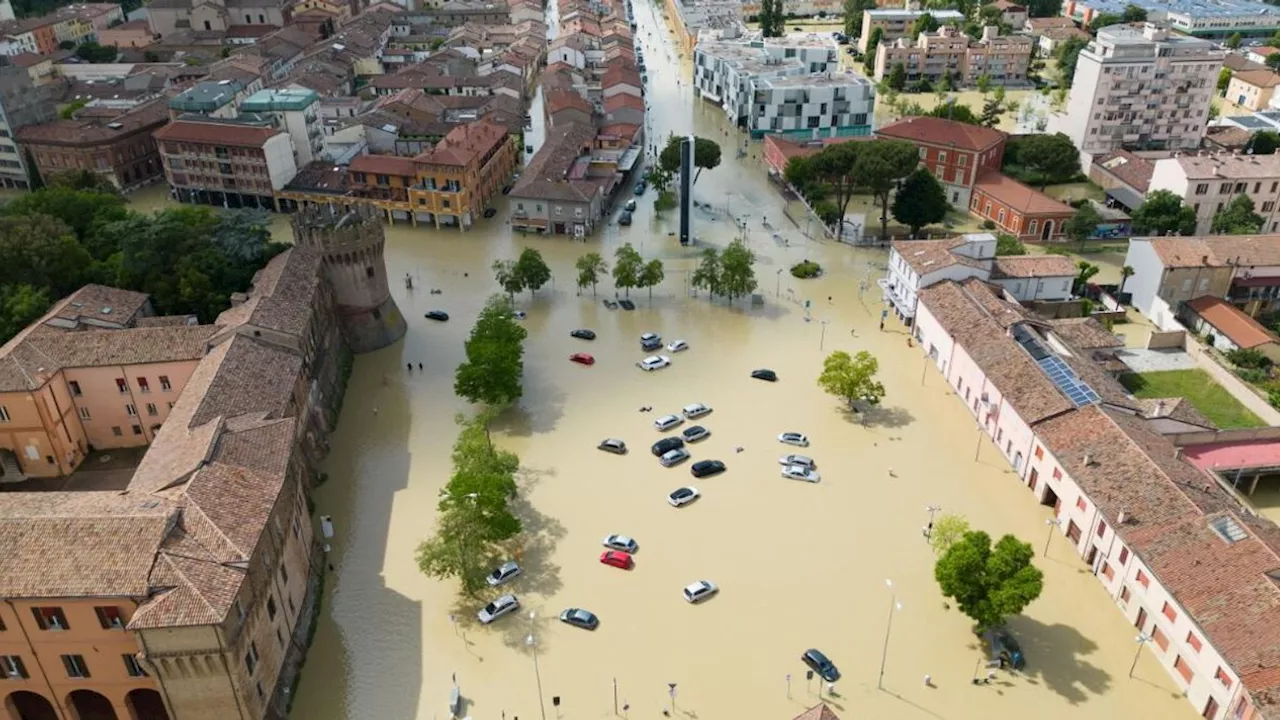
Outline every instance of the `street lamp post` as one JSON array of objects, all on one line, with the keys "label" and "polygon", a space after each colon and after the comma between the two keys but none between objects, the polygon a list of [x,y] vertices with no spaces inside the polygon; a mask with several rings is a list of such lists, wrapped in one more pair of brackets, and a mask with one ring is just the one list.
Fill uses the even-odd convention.
[{"label": "street lamp post", "polygon": [[885,583],[891,592],[891,603],[887,622],[885,639],[884,643],[878,680],[877,688],[883,690],[883,680],[892,626],[892,620],[895,612],[902,609],[902,605],[896,599],[896,594],[893,590],[893,583],[891,579],[886,579]]},{"label": "street lamp post", "polygon": [[1049,529],[1043,554],[1046,557],[1055,529],[1061,527],[1061,518],[1055,517],[1044,520]]},{"label": "street lamp post", "polygon": [[776,272],[776,278],[775,297],[780,297],[780,279],[783,269],[779,268]]},{"label": "street lamp post", "polygon": [[526,645],[531,648],[532,654],[538,693],[540,713],[542,720],[546,720],[545,707],[539,669],[538,660],[536,639],[533,630],[533,624],[536,617],[535,613],[530,613],[531,630],[526,639]]},{"label": "street lamp post", "polygon": [[822,328],[820,339],[820,352],[824,351],[825,337],[825,331],[829,321],[827,320],[820,321]]},{"label": "street lamp post", "polygon": [[1137,646],[1135,654],[1129,673],[1129,677],[1133,678],[1137,663],[1140,658],[1142,647],[1147,643],[1151,641],[1151,637],[1144,633],[1139,633],[1135,639]]},{"label": "street lamp post", "polygon": [[927,505],[926,510],[929,514],[929,520],[924,533],[925,538],[930,539],[933,527],[934,515],[942,509],[941,506],[933,505]]}]

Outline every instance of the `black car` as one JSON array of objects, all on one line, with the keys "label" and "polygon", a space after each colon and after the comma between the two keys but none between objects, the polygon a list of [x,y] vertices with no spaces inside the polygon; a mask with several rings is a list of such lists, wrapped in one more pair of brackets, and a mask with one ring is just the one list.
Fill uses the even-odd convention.
[{"label": "black car", "polygon": [[437,321],[444,322],[449,320],[449,316],[446,312],[439,310],[432,310],[425,313],[424,318],[431,319]]},{"label": "black car", "polygon": [[513,187],[512,183],[503,186],[502,190],[502,194],[506,195],[510,193]]},{"label": "black car", "polygon": [[617,309],[618,305],[616,301],[609,299],[603,299],[602,302],[605,307],[610,310]]},{"label": "black car", "polygon": [[711,435],[710,431],[702,425],[694,425],[681,431],[681,435],[686,442],[696,442],[705,439]]},{"label": "black car", "polygon": [[751,371],[751,378],[763,380],[770,382],[776,382],[778,379],[776,372],[768,369],[759,369]]},{"label": "black car", "polygon": [[619,216],[618,220],[618,224],[622,226],[628,226],[632,224],[632,212],[624,210]]},{"label": "black car", "polygon": [[691,474],[697,478],[701,478],[719,474],[725,471],[726,467],[723,462],[716,460],[705,460],[694,463],[691,467]]},{"label": "black car", "polygon": [[483,217],[487,218],[491,218],[495,216],[497,212],[496,208],[490,207],[483,210]]},{"label": "black car", "polygon": [[651,450],[654,456],[661,456],[674,449],[681,448],[685,445],[683,438],[671,436],[661,439],[652,445]]},{"label": "black car", "polygon": [[635,303],[626,298],[619,300],[618,299],[617,303],[622,309],[630,311],[636,308]]},{"label": "black car", "polygon": [[816,649],[808,649],[802,654],[801,659],[803,663],[815,672],[827,682],[835,682],[839,680],[841,676],[839,671],[833,663],[820,651]]},{"label": "black car", "polygon": [[596,334],[592,330],[586,329],[576,329],[570,332],[571,337],[586,340],[593,340],[596,338]]}]

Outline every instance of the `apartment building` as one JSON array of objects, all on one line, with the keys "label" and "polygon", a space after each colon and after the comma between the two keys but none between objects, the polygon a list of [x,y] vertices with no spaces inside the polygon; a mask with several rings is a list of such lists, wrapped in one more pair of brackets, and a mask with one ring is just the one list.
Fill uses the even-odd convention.
[{"label": "apartment building", "polygon": [[954,84],[967,87],[976,85],[979,78],[985,75],[993,85],[1020,86],[1029,83],[1027,75],[1034,44],[1030,38],[1021,35],[999,36],[998,28],[987,26],[980,40],[971,40],[964,32],[953,26],[943,26],[934,33],[923,33],[913,42],[903,37],[891,42],[882,42],[875,51],[875,80],[883,80],[899,63],[904,67],[908,84],[924,80],[937,84],[949,73]]},{"label": "apartment building", "polygon": [[1215,0],[1211,3],[1200,0],[1066,0],[1062,7],[1062,15],[1075,20],[1085,27],[1097,16],[1103,14],[1122,15],[1131,4],[1147,11],[1148,19],[1160,22],[1179,32],[1198,37],[1223,40],[1236,33],[1246,38],[1252,37],[1263,38],[1272,36],[1280,27],[1273,5],[1253,0]]},{"label": "apartment building", "polygon": [[52,56],[57,50],[60,43],[69,42],[78,45],[84,42],[97,39],[97,33],[125,19],[120,5],[108,3],[82,3],[58,8],[43,16],[0,21],[0,55],[16,55],[26,52]]},{"label": "apartment building", "polygon": [[614,180],[587,175],[587,171],[597,132],[591,125],[569,122],[552,128],[542,146],[527,165],[509,195],[512,228],[549,234],[583,237],[590,235],[603,218],[605,199],[609,196]]},{"label": "apartment building", "polygon": [[293,147],[296,166],[301,167],[318,158],[323,150],[323,135],[319,112],[319,95],[311,90],[303,88],[273,88],[258,91],[244,100],[239,107],[239,113],[251,114],[274,119],[275,123],[289,134]]},{"label": "apartment building", "polygon": [[33,83],[31,76],[25,69],[15,66],[5,58],[0,58],[0,188],[26,189],[30,187],[30,169],[24,155],[14,140],[14,135],[20,128],[49,121],[55,118],[57,109],[47,93]]},{"label": "apartment building", "polygon": [[33,160],[42,178],[47,178],[52,174],[74,169],[93,172],[107,179],[118,189],[129,190],[163,177],[163,170],[153,133],[169,121],[168,109],[163,98],[158,98],[121,112],[107,108],[82,108],[73,118],[26,126],[18,129],[14,136],[29,160]]},{"label": "apartment building", "polygon": [[1276,207],[1280,199],[1280,157],[1273,155],[1240,155],[1221,153],[1210,155],[1181,155],[1154,161],[1154,169],[1149,186],[1150,190],[1167,190],[1182,198],[1185,203],[1195,209],[1197,218],[1196,235],[1209,235],[1213,216],[1236,196],[1245,195],[1254,202],[1254,211],[1264,219],[1263,232],[1271,233],[1280,232],[1280,210]]},{"label": "apartment building", "polygon": [[182,202],[240,207],[275,208],[274,193],[285,187],[296,175],[298,170],[289,133],[269,123],[252,123],[185,115],[154,132],[166,177],[176,199]]},{"label": "apartment building", "polygon": [[1034,498],[1051,512],[1050,522],[1081,561],[1081,569],[1093,575],[1137,633],[1139,652],[1152,654],[1196,712],[1212,719],[1271,717],[1280,688],[1280,634],[1270,616],[1280,597],[1272,572],[1280,563],[1280,533],[1274,524],[1242,508],[1217,476],[1189,463],[1171,440],[1172,433],[1196,433],[1214,438],[1213,426],[1197,414],[1171,413],[1181,399],[1135,400],[1093,360],[1093,349],[1074,344],[1080,327],[1067,332],[1062,321],[1032,319],[975,278],[960,282],[943,282],[922,290],[913,332],[928,362],[934,365]]},{"label": "apartment building", "polygon": [[874,53],[876,49],[869,47],[871,37],[876,29],[881,30],[881,43],[889,43],[910,35],[913,25],[921,16],[928,14],[941,25],[967,22],[965,15],[957,10],[919,10],[895,8],[880,8],[863,11],[863,19],[861,32],[857,46],[860,53]]},{"label": "apartment building", "polygon": [[911,142],[919,148],[921,165],[926,168],[942,183],[949,202],[956,208],[968,208],[972,190],[982,170],[997,171],[1001,168],[1006,135],[998,130],[926,116],[905,118],[875,130],[876,137]]},{"label": "apartment building", "polygon": [[482,215],[512,177],[519,159],[519,151],[515,138],[510,137],[504,127],[483,120],[454,128],[430,151],[413,158],[418,181],[409,194],[416,220],[467,229]]},{"label": "apartment building", "polygon": [[1133,238],[1124,262],[1135,270],[1124,288],[1131,294],[1133,306],[1159,327],[1166,330],[1183,330],[1178,320],[1188,302],[1203,297],[1213,297],[1225,300],[1252,318],[1280,312],[1280,235],[1265,234],[1254,236],[1227,236]]},{"label": "apartment building", "polygon": [[809,137],[816,136],[838,137],[870,135],[875,99],[875,85],[864,77],[850,73],[829,73],[825,75],[806,75],[774,78],[762,77],[754,80],[752,98],[746,124],[752,136],[758,138],[768,134]]},{"label": "apartment building", "polygon": [[1140,27],[1124,25],[1103,28],[1080,54],[1065,114],[1051,115],[1048,132],[1063,132],[1082,152],[1082,162],[1088,168],[1090,156],[1116,149],[1193,150],[1200,146],[1209,118],[1209,110],[1225,52],[1208,41],[1181,35],[1147,23]]}]

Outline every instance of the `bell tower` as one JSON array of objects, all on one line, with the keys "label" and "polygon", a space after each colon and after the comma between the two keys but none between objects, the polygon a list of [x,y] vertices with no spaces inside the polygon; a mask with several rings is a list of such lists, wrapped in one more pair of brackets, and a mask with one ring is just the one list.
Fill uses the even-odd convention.
[{"label": "bell tower", "polygon": [[391,345],[403,337],[407,330],[406,322],[390,294],[384,258],[385,236],[380,214],[369,205],[354,205],[344,208],[332,205],[316,205],[298,210],[292,220],[295,243],[299,246],[313,248],[322,254],[325,274],[333,290],[340,324],[349,345],[355,353],[365,353]]}]

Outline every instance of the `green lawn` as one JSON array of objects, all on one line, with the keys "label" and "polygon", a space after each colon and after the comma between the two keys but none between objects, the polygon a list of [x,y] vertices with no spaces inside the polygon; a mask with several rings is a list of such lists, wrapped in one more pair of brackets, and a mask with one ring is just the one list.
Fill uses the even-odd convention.
[{"label": "green lawn", "polygon": [[1264,427],[1265,423],[1245,407],[1221,386],[1209,377],[1205,371],[1198,369],[1141,373],[1130,373],[1119,378],[1123,385],[1135,396],[1141,398],[1159,398],[1182,397],[1189,401],[1195,409],[1212,421],[1222,429],[1253,427]]}]

